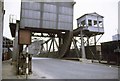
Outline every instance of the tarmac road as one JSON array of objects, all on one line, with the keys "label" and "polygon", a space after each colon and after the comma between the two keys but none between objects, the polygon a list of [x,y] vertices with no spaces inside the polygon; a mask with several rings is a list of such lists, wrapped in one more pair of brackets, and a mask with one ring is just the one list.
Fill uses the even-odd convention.
[{"label": "tarmac road", "polygon": [[41,58],[33,57],[32,65],[33,71],[33,73],[37,74],[35,75],[43,76],[40,78],[49,79],[118,79],[118,68],[114,66],[110,67],[107,65],[102,64],[90,63],[84,63],[75,61],[63,60],[58,59],[46,58]]}]

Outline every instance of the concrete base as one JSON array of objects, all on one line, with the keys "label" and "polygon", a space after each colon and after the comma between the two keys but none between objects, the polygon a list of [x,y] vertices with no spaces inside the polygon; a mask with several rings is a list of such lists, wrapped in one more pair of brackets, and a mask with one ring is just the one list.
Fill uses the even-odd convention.
[{"label": "concrete base", "polygon": [[81,62],[86,63],[92,63],[92,61],[91,60],[83,59],[84,58],[80,59]]}]

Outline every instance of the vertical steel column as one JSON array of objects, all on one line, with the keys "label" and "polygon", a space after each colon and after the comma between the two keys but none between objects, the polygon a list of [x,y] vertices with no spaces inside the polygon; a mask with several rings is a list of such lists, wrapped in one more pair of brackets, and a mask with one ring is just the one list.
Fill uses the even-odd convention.
[{"label": "vertical steel column", "polygon": [[53,44],[53,52],[55,52],[54,47],[55,47],[54,44],[54,38],[52,38]]},{"label": "vertical steel column", "polygon": [[[2,80],[2,51],[3,47],[2,49],[3,41],[3,24],[4,14],[2,10],[3,8],[3,6],[0,6],[0,80]],[[3,4],[0,0],[0,5],[4,5]]]},{"label": "vertical steel column", "polygon": [[60,54],[61,47],[62,43],[62,39],[63,38],[59,37],[59,43],[58,54]]},{"label": "vertical steel column", "polygon": [[59,38],[59,48],[61,45],[61,38]]},{"label": "vertical steel column", "polygon": [[86,59],[85,51],[84,42],[82,28],[80,31],[81,41],[81,45],[82,55],[82,59]]},{"label": "vertical steel column", "polygon": [[58,29],[59,16],[59,3],[57,1],[56,10],[57,13],[56,14],[56,29]]},{"label": "vertical steel column", "polygon": [[[98,55],[97,54],[96,43],[96,36],[94,36],[94,40],[95,50],[95,55]],[[97,58],[95,56],[93,57]],[[98,59],[96,59],[96,60],[97,60]]]},{"label": "vertical steel column", "polygon": [[19,21],[16,21],[16,30],[15,37],[13,50],[12,59],[13,62],[16,62],[18,58],[19,52],[18,37],[18,33],[19,27]]},{"label": "vertical steel column", "polygon": [[[88,35],[87,40],[87,47],[86,45],[87,54],[88,54],[90,48],[89,47],[89,41],[90,37]],[[86,55],[86,56],[87,56],[88,55]]]},{"label": "vertical steel column", "polygon": [[52,44],[53,41],[51,39],[50,47],[49,48],[49,52],[50,52]]},{"label": "vertical steel column", "polygon": [[87,45],[89,48],[89,38],[91,37],[87,37]]},{"label": "vertical steel column", "polygon": [[56,39],[54,39],[55,43],[57,47],[58,49],[59,47],[57,43]]},{"label": "vertical steel column", "polygon": [[18,75],[19,71],[19,47],[18,40],[19,42],[18,38],[19,30],[20,23],[17,19],[16,24],[16,29],[15,40],[13,53],[12,58],[13,60],[11,61],[16,62],[17,66],[17,67],[16,71]]},{"label": "vertical steel column", "polygon": [[46,51],[48,54],[48,41],[46,44]]},{"label": "vertical steel column", "polygon": [[[41,11],[42,11],[40,15],[41,21],[40,20],[40,25],[38,26],[42,27],[43,25],[43,19],[42,21],[43,17],[43,13],[42,13],[44,10],[44,2],[42,2],[42,4],[40,6]],[[39,4],[40,4],[40,3],[39,2]]]}]

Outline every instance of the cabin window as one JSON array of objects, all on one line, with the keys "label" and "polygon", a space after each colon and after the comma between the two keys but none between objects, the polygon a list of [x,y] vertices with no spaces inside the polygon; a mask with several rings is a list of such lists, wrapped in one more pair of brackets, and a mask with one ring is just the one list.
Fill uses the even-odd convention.
[{"label": "cabin window", "polygon": [[94,20],[94,27],[97,27],[97,22],[98,21]]},{"label": "cabin window", "polygon": [[88,20],[88,26],[92,26],[92,20]]},{"label": "cabin window", "polygon": [[86,26],[85,20],[83,20],[82,22],[81,20],[81,25],[79,26],[84,27]]},{"label": "cabin window", "polygon": [[99,27],[103,27],[103,22],[101,21],[99,21]]}]

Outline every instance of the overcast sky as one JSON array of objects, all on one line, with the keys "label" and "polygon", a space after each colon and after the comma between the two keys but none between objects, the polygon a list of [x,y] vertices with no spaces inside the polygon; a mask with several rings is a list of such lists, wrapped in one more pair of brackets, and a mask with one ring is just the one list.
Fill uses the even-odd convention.
[{"label": "overcast sky", "polygon": [[[74,7],[74,27],[75,29],[77,24],[76,19],[85,14],[88,13],[96,12],[101,15],[104,16],[104,27],[105,33],[101,39],[100,42],[102,42],[111,41],[112,39],[112,35],[116,34],[117,33],[118,25],[118,1],[120,0],[74,0],[76,3]],[[9,15],[11,14],[16,15],[16,18],[19,19],[20,19],[20,1],[18,0],[3,0],[5,1],[4,5],[5,3],[4,9],[6,10],[4,22],[5,22],[4,25],[4,31],[3,35],[6,37],[7,37],[11,39],[12,38],[11,35],[9,27]]]}]

